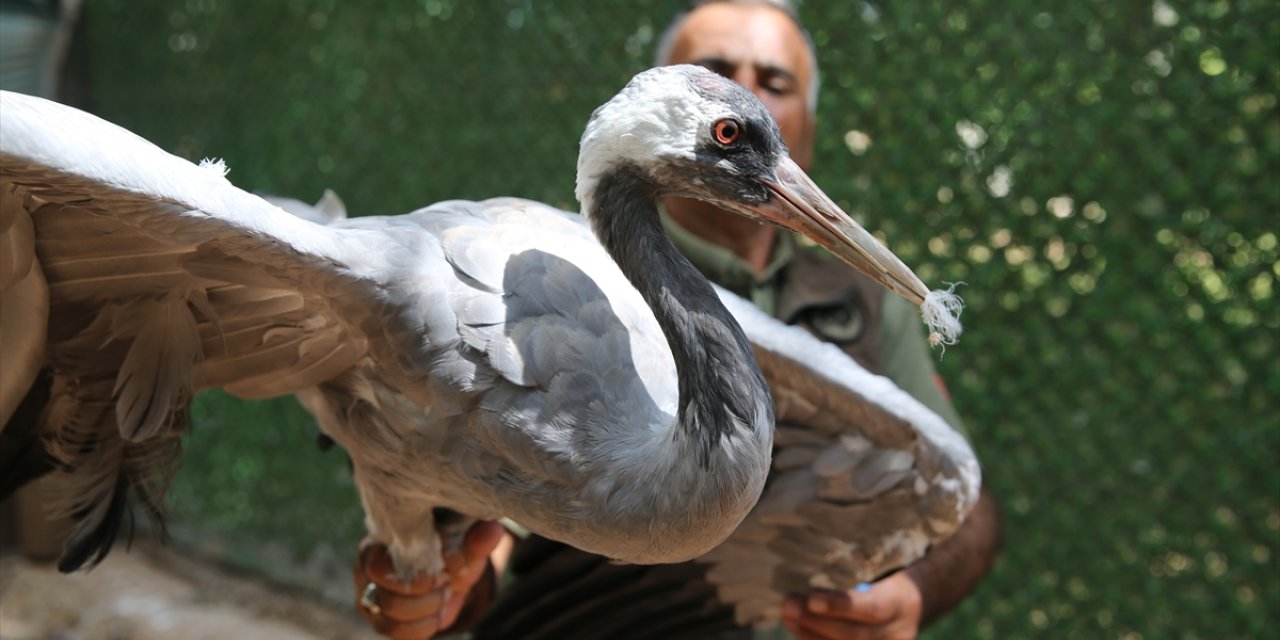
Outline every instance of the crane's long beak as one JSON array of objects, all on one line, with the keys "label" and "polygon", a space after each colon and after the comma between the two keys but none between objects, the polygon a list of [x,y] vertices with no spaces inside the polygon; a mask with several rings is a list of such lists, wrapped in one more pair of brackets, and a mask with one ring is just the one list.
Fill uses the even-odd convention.
[{"label": "crane's long beak", "polygon": [[842,210],[789,158],[784,158],[775,166],[772,179],[760,180],[774,195],[768,202],[748,207],[755,215],[807,236],[839,258],[902,297],[918,305],[922,305],[929,291],[920,279],[902,261]]}]

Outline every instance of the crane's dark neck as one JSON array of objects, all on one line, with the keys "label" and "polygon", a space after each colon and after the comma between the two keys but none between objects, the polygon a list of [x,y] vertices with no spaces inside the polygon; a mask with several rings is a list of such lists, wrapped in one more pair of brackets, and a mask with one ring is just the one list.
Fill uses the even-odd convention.
[{"label": "crane's dark neck", "polygon": [[[637,168],[625,165],[614,169],[599,179],[587,212],[600,242],[650,306],[670,345],[679,376],[679,423],[697,443],[704,463],[723,438],[734,434],[735,422],[748,428],[772,428],[773,409],[769,393],[742,329],[722,304],[707,279],[674,247],[661,228],[656,203],[659,191],[655,184]],[[763,409],[768,421],[765,426],[756,424]]]}]

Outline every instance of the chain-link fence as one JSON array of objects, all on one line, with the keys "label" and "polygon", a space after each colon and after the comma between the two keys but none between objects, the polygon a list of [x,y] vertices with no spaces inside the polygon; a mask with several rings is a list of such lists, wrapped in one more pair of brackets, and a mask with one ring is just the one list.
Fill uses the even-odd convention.
[{"label": "chain-link fence", "polygon": [[[1280,345],[1280,223],[1280,7],[1271,1],[1037,2],[809,2],[801,10],[817,42],[824,77],[813,175],[838,202],[888,238],[892,247],[929,282],[965,281],[967,334],[940,364],[1006,513],[1006,548],[993,576],[929,638],[1262,638],[1275,632],[1280,604]],[[590,111],[651,60],[654,42],[679,2],[420,1],[376,4],[330,1],[133,0],[89,3],[83,31],[92,109],[187,158],[224,157],[238,186],[311,199],[333,187],[355,214],[402,212],[440,199],[519,195],[571,208],[577,138]],[[173,492],[181,527],[222,534],[198,542],[266,566],[276,558],[346,567],[362,526],[342,456],[311,451],[311,421],[288,400],[251,406],[208,395],[199,404],[185,468]],[[347,576],[335,576],[335,592],[347,598]]]}]

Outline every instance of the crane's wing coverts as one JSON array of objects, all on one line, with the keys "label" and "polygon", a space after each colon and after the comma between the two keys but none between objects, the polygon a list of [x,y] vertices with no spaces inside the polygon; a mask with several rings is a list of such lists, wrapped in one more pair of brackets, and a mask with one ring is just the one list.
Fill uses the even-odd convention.
[{"label": "crane's wing coverts", "polygon": [[721,298],[747,333],[774,397],[778,423],[771,477],[757,506],[726,542],[699,560],[710,565],[706,577],[716,586],[721,599],[734,606],[738,623],[771,624],[780,621],[780,607],[785,595],[819,589],[848,589],[921,558],[930,546],[953,533],[977,501],[981,470],[967,441],[940,418],[885,378],[868,373],[842,351],[797,327],[784,326],[743,300],[721,290]]}]

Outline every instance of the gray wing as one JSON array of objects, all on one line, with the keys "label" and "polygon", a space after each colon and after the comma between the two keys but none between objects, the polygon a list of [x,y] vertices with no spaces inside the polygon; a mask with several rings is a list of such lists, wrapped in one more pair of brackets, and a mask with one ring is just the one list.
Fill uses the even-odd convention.
[{"label": "gray wing", "polygon": [[710,565],[706,574],[741,624],[769,625],[779,622],[784,595],[816,589],[846,590],[922,558],[929,546],[953,534],[977,501],[981,472],[968,442],[937,416],[884,378],[868,373],[843,352],[796,327],[784,326],[744,301],[722,291],[721,297],[747,332],[774,397],[778,421],[771,478],[758,505],[726,542],[699,560]]}]

